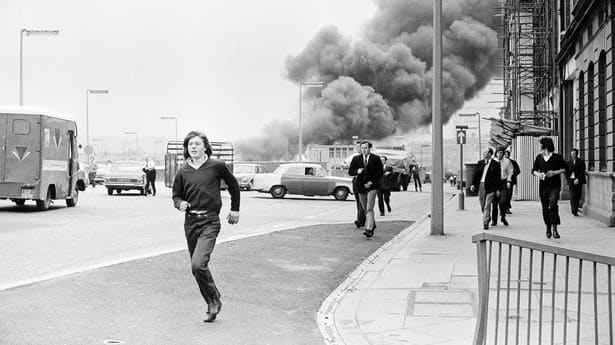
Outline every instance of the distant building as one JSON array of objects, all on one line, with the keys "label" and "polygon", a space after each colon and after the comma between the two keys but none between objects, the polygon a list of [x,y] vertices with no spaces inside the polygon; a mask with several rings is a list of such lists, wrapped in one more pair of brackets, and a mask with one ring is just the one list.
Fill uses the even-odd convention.
[{"label": "distant building", "polygon": [[306,155],[309,161],[314,162],[327,162],[330,169],[341,169],[343,161],[347,158],[353,156],[358,151],[355,145],[346,145],[342,144],[332,145],[320,145],[312,144],[307,147]]}]

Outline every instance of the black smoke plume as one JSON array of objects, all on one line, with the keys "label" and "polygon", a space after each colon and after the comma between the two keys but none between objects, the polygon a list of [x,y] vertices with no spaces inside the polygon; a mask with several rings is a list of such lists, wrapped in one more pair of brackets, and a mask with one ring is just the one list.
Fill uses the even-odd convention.
[{"label": "black smoke plume", "polygon": [[[329,144],[336,142],[349,142],[354,135],[366,139],[378,140],[428,125],[431,121],[432,49],[433,36],[432,16],[432,2],[425,0],[376,0],[377,12],[365,28],[362,39],[356,40],[344,35],[335,27],[323,27],[299,54],[286,58],[287,76],[292,82],[323,81],[327,85],[318,93],[312,89],[304,94],[304,146],[310,143]],[[448,0],[443,2],[443,75],[442,108],[445,122],[468,100],[487,84],[494,73],[498,34],[490,28],[493,17],[491,0]],[[237,144],[242,158],[265,159],[292,158],[296,153],[298,129],[296,115],[291,119],[271,123],[265,132],[267,136]],[[282,138],[271,138],[273,132]]]}]

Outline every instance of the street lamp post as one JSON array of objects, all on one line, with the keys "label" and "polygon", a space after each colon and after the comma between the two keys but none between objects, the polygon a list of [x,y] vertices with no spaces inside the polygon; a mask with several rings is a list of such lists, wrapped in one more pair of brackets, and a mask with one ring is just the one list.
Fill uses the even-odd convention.
[{"label": "street lamp post", "polygon": [[87,89],[86,92],[86,146],[85,151],[89,163],[89,157],[91,153],[91,150],[89,138],[89,95],[92,94],[106,94],[110,91],[107,89]]},{"label": "street lamp post", "polygon": [[323,82],[314,81],[316,82],[302,82],[299,84],[300,88],[299,107],[299,136],[298,145],[299,153],[298,151],[299,157],[299,162],[303,161],[302,160],[303,147],[302,130],[302,87],[311,88],[322,87],[326,84]]},{"label": "street lamp post", "polygon": [[442,179],[443,175],[443,158],[442,104],[441,100],[442,94],[442,11],[442,0],[434,0],[433,13],[434,33],[433,56],[433,86],[432,90],[433,94],[432,101],[432,157],[433,161],[432,168],[432,187],[431,210],[431,224],[430,235],[444,235],[443,206],[443,183]]},{"label": "street lamp post", "polygon": [[128,132],[124,132],[124,134],[131,135],[135,135],[136,141],[136,154],[138,160],[139,152],[139,147],[138,136],[138,132],[134,131],[130,131]]},{"label": "street lamp post", "polygon": [[19,105],[23,107],[23,40],[24,34],[27,36],[39,35],[40,36],[56,36],[59,34],[59,30],[34,30],[22,29],[20,32],[20,36],[19,59],[19,88],[20,98]]},{"label": "street lamp post", "polygon": [[475,112],[477,113],[459,114],[458,115],[458,116],[463,117],[472,117],[476,116],[478,120],[478,148],[479,160],[482,159],[482,150],[481,143],[482,139],[481,134],[481,117],[479,112]]},{"label": "street lamp post", "polygon": [[178,134],[177,117],[175,116],[161,116],[161,120],[174,120],[175,122],[175,141],[178,141]]}]

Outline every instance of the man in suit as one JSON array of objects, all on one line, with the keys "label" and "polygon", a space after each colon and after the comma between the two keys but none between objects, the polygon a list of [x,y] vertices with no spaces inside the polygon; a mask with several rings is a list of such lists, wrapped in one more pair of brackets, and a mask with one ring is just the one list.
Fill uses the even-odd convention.
[{"label": "man in suit", "polygon": [[578,216],[578,212],[583,186],[586,182],[586,178],[585,174],[586,168],[584,160],[578,157],[578,151],[576,148],[571,151],[571,159],[567,163],[566,175],[569,186],[570,194],[571,211],[574,216]]},{"label": "man in suit", "polygon": [[361,154],[353,157],[349,167],[349,176],[357,176],[358,195],[366,215],[365,231],[363,233],[367,238],[371,238],[376,227],[374,211],[375,202],[379,186],[379,182],[383,175],[383,166],[380,156],[371,153],[372,142],[365,142],[360,145]]},{"label": "man in suit", "polygon": [[473,174],[471,189],[473,193],[478,187],[479,200],[482,212],[482,217],[483,227],[486,231],[489,227],[489,223],[491,216],[491,205],[495,197],[499,195],[499,190],[501,182],[501,171],[500,164],[492,158],[493,154],[493,150],[490,148],[483,152],[484,159],[478,161]]},{"label": "man in suit", "polygon": [[381,156],[382,161],[383,165],[383,176],[380,182],[379,189],[377,194],[378,198],[378,207],[380,212],[380,216],[385,216],[385,203],[389,214],[391,211],[390,200],[391,190],[394,184],[393,177],[393,167],[387,164],[387,156]]}]

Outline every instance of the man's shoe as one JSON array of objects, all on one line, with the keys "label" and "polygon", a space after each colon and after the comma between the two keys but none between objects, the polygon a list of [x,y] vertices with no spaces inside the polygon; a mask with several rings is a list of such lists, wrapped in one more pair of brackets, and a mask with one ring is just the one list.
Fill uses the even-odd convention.
[{"label": "man's shoe", "polygon": [[507,215],[511,215],[513,213],[509,210],[507,210],[506,213]]},{"label": "man's shoe", "polygon": [[390,213],[391,213],[392,210],[390,206],[387,206],[389,214]]},{"label": "man's shoe", "polygon": [[553,225],[553,238],[558,239],[560,238],[560,236],[557,230],[557,226],[555,225]]},{"label": "man's shoe", "polygon": [[491,222],[491,226],[497,226],[497,222]]},{"label": "man's shoe", "polygon": [[502,224],[506,226],[509,226],[509,224],[506,219],[507,218],[502,217],[501,220]]},{"label": "man's shoe", "polygon": [[369,239],[370,238],[373,236],[373,231],[371,230],[367,230],[367,229],[363,231],[363,233],[366,237],[367,238]]},{"label": "man's shoe", "polygon": [[382,212],[381,211],[380,216],[385,216],[385,214],[386,213]]},{"label": "man's shoe", "polygon": [[551,230],[551,226],[549,225],[547,225],[546,233],[546,237],[549,238],[551,238],[552,234]]},{"label": "man's shoe", "polygon": [[484,224],[483,227],[484,230],[488,230],[489,229],[489,225],[488,224]]},{"label": "man's shoe", "polygon": [[358,220],[355,220],[354,223],[357,228],[359,228],[363,226]]},{"label": "man's shoe", "polygon": [[576,217],[578,217],[579,216],[577,211],[572,211],[572,214]]},{"label": "man's shoe", "polygon": [[215,320],[221,309],[222,304],[219,298],[218,297],[214,297],[211,302],[208,306],[208,311],[203,321],[206,322],[212,322]]}]

